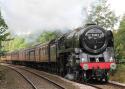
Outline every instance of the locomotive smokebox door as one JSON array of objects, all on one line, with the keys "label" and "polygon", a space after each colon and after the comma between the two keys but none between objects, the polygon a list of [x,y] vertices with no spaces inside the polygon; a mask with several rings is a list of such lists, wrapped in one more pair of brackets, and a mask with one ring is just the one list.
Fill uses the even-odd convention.
[{"label": "locomotive smokebox door", "polygon": [[94,25],[88,27],[86,27],[84,31],[81,35],[80,40],[82,48],[84,48],[83,52],[85,50],[89,53],[93,54],[97,54],[101,53],[106,49],[107,45],[107,42],[108,44],[106,37],[107,39],[106,35],[106,31],[102,28],[98,26]]}]

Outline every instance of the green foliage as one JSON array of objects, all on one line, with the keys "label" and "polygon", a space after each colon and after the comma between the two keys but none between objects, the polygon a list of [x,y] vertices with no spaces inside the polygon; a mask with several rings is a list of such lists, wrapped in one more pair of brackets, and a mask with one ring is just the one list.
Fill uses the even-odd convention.
[{"label": "green foliage", "polygon": [[8,36],[9,35],[11,35],[7,32],[6,31],[7,27],[8,28],[4,20],[1,15],[1,12],[0,15],[0,44],[1,46],[1,42],[6,40]]},{"label": "green foliage", "polygon": [[28,47],[27,46],[27,44],[24,38],[18,36],[17,35],[14,39],[8,42],[6,42],[4,43],[5,47],[4,45],[5,50],[10,51],[18,50],[24,48]]},{"label": "green foliage", "polygon": [[89,15],[87,21],[89,23],[95,23],[105,28],[106,29],[112,29],[118,20],[118,16],[117,18],[115,14],[113,11],[111,11],[109,6],[111,6],[107,4],[107,0],[98,0],[98,2],[94,5],[92,7],[90,11],[89,10]]},{"label": "green foliage", "polygon": [[1,15],[1,11],[0,13],[0,55],[3,54],[4,51],[2,49],[3,45],[1,44],[5,41],[8,41],[9,40],[8,37],[10,34],[11,33],[7,32],[8,27],[3,18]]},{"label": "green foliage", "polygon": [[62,34],[60,31],[46,31],[42,32],[42,34],[38,37],[37,41],[43,43],[50,41],[57,38],[58,37]]},{"label": "green foliage", "polygon": [[117,68],[116,71],[113,76],[110,77],[110,80],[115,81],[122,83],[125,83],[125,74],[124,76],[125,72],[125,64],[117,64]]},{"label": "green foliage", "polygon": [[1,11],[0,13],[0,28],[5,29],[9,28],[8,27],[3,18],[1,15]]},{"label": "green foliage", "polygon": [[119,28],[117,33],[114,34],[115,40],[115,45],[117,57],[119,59],[125,59],[125,16],[123,16],[122,20],[121,20]]}]

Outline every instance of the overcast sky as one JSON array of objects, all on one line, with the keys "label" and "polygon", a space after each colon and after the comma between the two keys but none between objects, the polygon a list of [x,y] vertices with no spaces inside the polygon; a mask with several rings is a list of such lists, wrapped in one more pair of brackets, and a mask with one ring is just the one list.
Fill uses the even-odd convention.
[{"label": "overcast sky", "polygon": [[[88,8],[92,2],[95,0],[0,0],[0,4],[2,12],[2,14],[6,22],[9,27],[9,29],[17,34],[29,34],[36,31],[41,31],[44,29],[72,29],[81,26],[87,15],[86,11],[83,10],[83,8]],[[114,10],[115,11],[117,15],[122,15],[125,11],[125,4],[124,6],[125,0],[109,0],[109,2],[111,5],[112,10]]]}]

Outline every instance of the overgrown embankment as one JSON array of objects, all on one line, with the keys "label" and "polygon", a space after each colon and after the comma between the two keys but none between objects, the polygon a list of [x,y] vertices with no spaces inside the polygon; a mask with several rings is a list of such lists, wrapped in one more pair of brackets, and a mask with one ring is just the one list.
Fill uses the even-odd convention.
[{"label": "overgrown embankment", "polygon": [[117,69],[113,75],[114,76],[111,76],[110,80],[117,81],[118,82],[125,83],[125,64],[118,64],[117,67]]},{"label": "overgrown embankment", "polygon": [[5,75],[6,71],[3,67],[2,69],[2,66],[0,66],[0,84],[4,79],[5,81]]}]

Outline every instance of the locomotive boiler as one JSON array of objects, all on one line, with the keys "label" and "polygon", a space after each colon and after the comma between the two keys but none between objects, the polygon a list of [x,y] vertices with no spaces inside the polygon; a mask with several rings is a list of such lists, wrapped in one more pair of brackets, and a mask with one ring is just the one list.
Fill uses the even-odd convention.
[{"label": "locomotive boiler", "polygon": [[71,32],[67,33],[56,39],[52,40],[49,42],[42,44],[38,44],[31,48],[28,48],[13,52],[7,53],[6,61],[8,61],[14,64],[19,64],[32,67],[41,69],[48,72],[59,74],[59,75],[71,80],[87,81],[93,79],[94,79],[107,82],[109,78],[109,74],[116,68],[115,60],[114,47],[113,35],[111,31],[105,29],[97,25],[93,24],[87,24],[86,26],[79,28],[76,29]]}]

